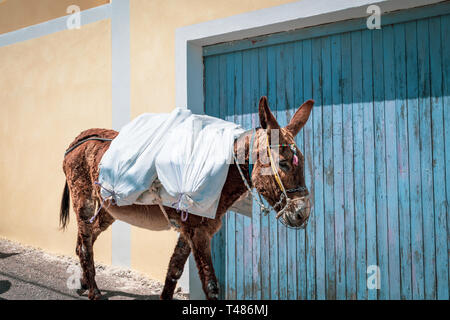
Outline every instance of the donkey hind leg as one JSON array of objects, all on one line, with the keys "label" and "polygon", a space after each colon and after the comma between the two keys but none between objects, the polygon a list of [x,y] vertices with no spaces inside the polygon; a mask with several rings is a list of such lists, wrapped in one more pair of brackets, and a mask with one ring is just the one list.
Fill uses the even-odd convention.
[{"label": "donkey hind leg", "polygon": [[[83,269],[82,275],[80,279],[80,282],[81,288],[77,290],[78,294],[81,295],[83,294],[85,290],[89,289],[88,282],[86,275],[86,274]],[[82,242],[81,237],[78,233],[77,237],[76,252],[76,253],[80,260],[80,265],[82,265],[81,262]]]},{"label": "donkey hind leg", "polygon": [[96,240],[100,234],[102,232],[108,229],[108,228],[115,220],[106,210],[102,209],[101,208],[98,214],[98,215],[93,224],[93,245]]},{"label": "donkey hind leg", "polygon": [[81,204],[74,204],[77,215],[78,227],[78,235],[76,252],[79,257],[83,275],[81,282],[83,286],[89,290],[88,298],[92,300],[101,298],[101,294],[95,281],[95,271],[93,251],[94,231],[94,225],[89,222],[89,219],[95,214],[95,201],[87,199]]},{"label": "donkey hind leg", "polygon": [[180,234],[174,251],[170,260],[168,271],[166,276],[165,283],[163,290],[160,297],[161,300],[167,300],[172,299],[177,282],[181,276],[187,259],[191,251],[191,249],[188,242],[182,234]]},{"label": "donkey hind leg", "polygon": [[198,270],[203,290],[207,299],[210,300],[217,300],[219,296],[219,291],[217,279],[215,273],[213,266],[211,254],[211,237],[208,233],[202,230],[197,229],[192,237],[189,239]]},{"label": "donkey hind leg", "polygon": [[[101,209],[98,214],[97,217],[92,225],[92,247],[99,235],[109,227],[115,220],[109,213],[103,209]],[[79,291],[80,295],[85,290],[89,289],[88,283],[87,272],[83,272],[83,276],[80,280],[82,290]],[[77,244],[77,254],[80,258],[81,251],[82,237],[78,235]]]}]

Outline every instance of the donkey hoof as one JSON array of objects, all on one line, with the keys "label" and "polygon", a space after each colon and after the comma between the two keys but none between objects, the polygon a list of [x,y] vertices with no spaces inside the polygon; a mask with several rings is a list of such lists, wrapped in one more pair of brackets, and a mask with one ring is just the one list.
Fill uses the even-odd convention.
[{"label": "donkey hoof", "polygon": [[207,299],[210,300],[218,300],[219,296],[217,284],[215,281],[211,280],[208,283],[207,288],[208,292],[207,295]]},{"label": "donkey hoof", "polygon": [[208,293],[208,300],[218,300],[219,296],[219,294],[217,293]]},{"label": "donkey hoof", "polygon": [[162,293],[159,298],[161,299],[159,300],[173,300],[173,296],[172,296],[168,294]]},{"label": "donkey hoof", "polygon": [[87,284],[87,282],[81,278],[80,281],[80,286],[76,291],[79,296],[82,296],[89,287]]},{"label": "donkey hoof", "polygon": [[100,300],[102,297],[101,292],[97,289],[96,289],[92,291],[89,291],[88,298],[91,300]]},{"label": "donkey hoof", "polygon": [[79,289],[86,290],[89,288],[89,287],[87,283],[87,281],[82,278],[81,277],[80,282],[81,288]]}]

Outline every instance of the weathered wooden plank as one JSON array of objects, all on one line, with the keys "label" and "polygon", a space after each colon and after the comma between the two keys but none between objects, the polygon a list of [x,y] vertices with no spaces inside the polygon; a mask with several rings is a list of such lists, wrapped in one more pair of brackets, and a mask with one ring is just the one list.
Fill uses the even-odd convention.
[{"label": "weathered wooden plank", "polygon": [[[443,70],[443,99],[446,110],[450,104],[450,32],[446,32],[450,29],[450,15],[441,16],[441,28],[442,36],[441,34],[442,48]],[[444,112],[445,141],[445,159],[446,175],[445,179],[446,183],[447,215],[447,248],[450,248],[450,218],[449,214],[450,210],[450,143],[450,112]],[[450,255],[448,255],[449,277],[450,279]]]},{"label": "weathered wooden plank", "polygon": [[215,61],[212,57],[210,58],[205,58],[204,64],[205,66],[205,76],[209,80],[205,82],[205,90],[207,93],[205,97],[205,113],[210,113],[211,111],[212,100],[213,98],[212,92],[214,84],[213,81],[212,77],[214,76],[213,71],[213,62]]},{"label": "weathered wooden plank", "polygon": [[[216,64],[217,59],[208,58],[210,59],[205,59],[205,76],[208,77],[208,81],[205,85],[205,89],[209,94],[205,98],[204,111],[209,114],[213,112],[212,108],[214,96],[212,94],[213,87],[214,83],[213,79],[214,75],[213,71]],[[216,264],[215,259],[213,248],[214,240],[212,240],[211,251],[213,261],[213,265],[215,265]]]},{"label": "weathered wooden plank", "polygon": [[235,235],[236,243],[236,298],[239,300],[244,300],[245,298],[244,275],[245,275],[244,258],[245,251],[244,250],[244,215],[237,214],[235,219],[236,227],[236,237]]},{"label": "weathered wooden plank", "polygon": [[333,154],[333,110],[331,54],[331,37],[326,37],[321,39],[322,55],[322,87],[323,109],[323,143],[324,199],[324,224],[325,250],[326,292],[326,299],[336,299],[336,280],[334,231],[335,227],[334,218],[335,218],[334,205],[334,177]]},{"label": "weathered wooden plank", "polygon": [[[429,24],[430,58],[431,91],[432,133],[433,180],[434,188],[434,214],[436,269],[437,290],[436,295],[436,299],[449,300],[449,295],[448,258],[447,238],[446,211],[447,212],[445,187],[443,187],[443,178],[445,175],[445,159],[444,122],[443,89],[442,91],[443,82],[441,34],[441,17],[430,18]],[[449,30],[444,30],[444,32],[449,32]]]},{"label": "weathered wooden plank", "polygon": [[425,278],[425,299],[435,299],[436,295],[435,249],[434,211],[433,196],[433,179],[432,156],[431,116],[430,93],[430,81],[429,32],[428,28],[429,24],[429,20],[419,20],[417,23],[418,64],[419,88],[419,104],[421,159],[422,195],[423,228],[424,232],[424,256]]},{"label": "weathered wooden plank", "polygon": [[389,267],[390,287],[390,299],[400,299],[400,271],[399,250],[398,201],[398,183],[397,160],[397,133],[395,98],[395,82],[394,45],[393,26],[385,26],[383,30],[384,66],[385,105],[386,147],[386,162],[387,178],[386,182],[387,190],[388,236]]},{"label": "weathered wooden plank", "polygon": [[334,184],[334,199],[335,221],[335,228],[334,232],[335,236],[336,268],[336,299],[342,300],[346,298],[346,282],[345,229],[344,194],[345,190],[344,179],[343,138],[342,91],[341,44],[341,35],[332,36],[331,48],[332,62],[331,61],[332,70],[331,74],[332,78],[333,118],[333,162],[334,174],[333,178]]},{"label": "weathered wooden plank", "polygon": [[366,256],[366,219],[364,198],[365,194],[364,163],[364,114],[362,100],[362,84],[363,80],[362,65],[362,44],[360,31],[351,32],[352,68],[352,89],[353,137],[354,180],[355,214],[355,235],[356,267],[357,299],[367,299],[367,294],[366,273],[367,269]]},{"label": "weathered wooden plank", "polygon": [[[243,122],[242,124],[245,129],[251,129],[252,125],[252,72],[251,68],[252,60],[252,52],[249,50],[243,52]],[[252,281],[253,276],[252,257],[252,231],[251,218],[245,216],[243,219],[244,245],[244,255],[243,259],[244,265],[244,299],[251,299],[253,294]]]},{"label": "weathered wooden plank", "polygon": [[252,265],[253,269],[252,278],[252,292],[251,299],[256,300],[261,300],[261,292],[262,288],[261,283],[261,265],[260,244],[261,240],[260,225],[260,217],[261,215],[259,205],[253,201],[253,208],[252,212],[253,214],[251,219],[252,227],[252,252],[253,250],[252,259]]},{"label": "weathered wooden plank", "polygon": [[[367,266],[378,266],[377,257],[377,252],[376,231],[377,227],[376,220],[376,199],[375,170],[375,152],[374,148],[375,144],[374,131],[374,113],[373,90],[373,68],[372,64],[373,60],[372,34],[372,30],[362,31],[362,72],[363,76],[362,83],[362,101],[364,113],[364,173],[365,185],[364,196],[366,215],[366,240],[367,262]],[[377,299],[377,288],[368,288],[367,299],[372,300]]]},{"label": "weathered wooden plank", "polygon": [[[282,126],[286,125],[286,77],[286,45],[277,45],[276,50],[276,104],[271,107],[279,124]],[[287,299],[287,232],[286,227],[279,223],[278,224],[278,240],[277,244],[278,248],[278,281],[279,299],[283,300]]]},{"label": "weathered wooden plank", "polygon": [[418,100],[418,77],[417,54],[417,23],[415,21],[405,24],[406,44],[407,101],[409,164],[410,198],[411,220],[411,252],[412,256],[411,265],[412,299],[424,299],[424,277],[423,254],[422,206],[421,195],[420,143],[420,124]]},{"label": "weathered wooden plank", "polygon": [[[306,229],[306,246],[307,268],[307,299],[316,299],[316,274],[315,270],[316,264],[315,227],[316,221],[315,207],[313,207],[310,216],[309,223]],[[310,189],[312,206],[315,202],[314,168],[313,155],[314,142],[313,144],[313,132],[314,112],[312,112],[309,119],[304,128],[304,142],[305,164],[305,180]],[[311,40],[304,40],[303,45],[303,96],[305,100],[312,98],[312,45]],[[314,109],[318,107],[315,105]]]},{"label": "weathered wooden plank", "polygon": [[[273,300],[279,299],[279,289],[278,280],[279,276],[278,261],[278,247],[277,243],[278,235],[278,225],[276,220],[272,218],[273,219],[269,219],[270,253],[270,289],[271,293],[270,298]],[[276,60],[277,60],[275,47],[269,47],[267,50],[267,64],[268,68],[267,72],[268,84],[268,102],[270,107],[274,110],[277,102],[276,98],[277,94],[276,71]]]},{"label": "weathered wooden plank", "polygon": [[[208,76],[211,82],[210,92],[212,93],[207,100],[205,107],[207,112],[215,116],[219,116],[219,86],[220,82],[219,75],[219,60],[218,56],[208,60],[209,63],[208,68],[209,73]],[[213,261],[214,269],[219,271],[221,262],[220,262],[216,251],[217,241],[216,235],[211,242],[211,256]]]},{"label": "weathered wooden plank", "polygon": [[[235,261],[235,267],[236,273],[235,277],[236,285],[236,299],[243,300],[244,298],[244,265],[243,261],[244,249],[243,222],[244,217],[239,214],[235,214],[235,250],[236,254]],[[242,52],[235,52],[235,102],[236,122],[242,125],[243,104],[242,106],[243,86],[243,69]]]},{"label": "weathered wooden plank", "polygon": [[[270,299],[271,295],[270,294],[270,249],[271,243],[269,237],[269,220],[271,217],[271,215],[267,215],[265,216],[261,216],[261,285],[261,299]],[[260,95],[267,96],[268,92],[268,81],[267,48],[260,48],[259,51],[259,79]],[[265,201],[264,205],[268,205]]]},{"label": "weathered wooden plank", "polygon": [[312,39],[312,52],[314,53],[312,59],[312,72],[313,98],[316,102],[316,106],[313,110],[314,144],[313,162],[314,172],[314,196],[315,216],[314,218],[316,223],[315,228],[316,250],[316,281],[317,299],[325,299],[326,295],[325,275],[325,239],[324,234],[325,230],[324,221],[324,189],[323,162],[323,147],[322,100],[322,81],[321,58],[321,39]]},{"label": "weathered wooden plank", "polygon": [[[297,276],[296,275],[297,283],[297,299],[302,300],[306,300],[306,260],[305,231],[301,230],[296,232],[297,240],[296,244],[297,250],[296,256]],[[298,108],[304,101],[303,92],[303,54],[302,50],[303,46],[301,41],[294,43],[293,62],[294,97],[294,108]],[[297,146],[302,153],[304,152],[304,130],[301,130],[296,137],[296,142]]]},{"label": "weathered wooden plank", "polygon": [[[235,221],[236,213],[229,211],[226,217],[227,220],[226,227],[227,232],[226,237],[226,243],[222,244],[226,247],[227,256],[226,275],[226,299],[236,299],[236,226]],[[235,108],[235,89],[236,91],[235,82],[235,59],[236,55],[235,53],[227,54],[227,121],[237,122],[238,118]],[[206,65],[204,69],[208,69]]]},{"label": "weathered wooden plank", "polygon": [[[215,235],[213,241],[213,249],[215,252],[215,256],[216,264],[215,271],[219,284],[219,290],[220,298],[224,300],[225,294],[226,286],[226,264],[225,266],[226,259],[226,255],[225,251],[226,247],[224,245],[226,237],[226,219],[224,216],[222,219],[222,227]],[[217,116],[223,119],[226,117],[227,111],[227,61],[225,55],[221,55],[219,58],[219,95],[218,114]]]},{"label": "weathered wooden plank", "polygon": [[236,299],[236,250],[235,243],[236,239],[235,234],[235,227],[236,229],[235,221],[236,213],[230,211],[227,213],[226,236],[226,253],[227,257],[226,262],[226,290],[225,299],[229,299],[231,300]]},{"label": "weathered wooden plank", "polygon": [[401,282],[401,299],[412,299],[411,280],[411,247],[410,234],[411,226],[410,222],[409,177],[408,122],[406,100],[406,53],[405,24],[399,24],[394,26],[395,83],[396,99],[395,97],[397,125],[397,151],[398,161],[397,165],[398,177],[399,215],[400,256]]},{"label": "weathered wooden plank", "polygon": [[244,247],[244,255],[243,259],[244,267],[244,300],[251,300],[253,292],[253,285],[252,278],[253,280],[252,251],[252,218],[245,216],[243,217]]},{"label": "weathered wooden plank", "polygon": [[[287,299],[293,300],[297,299],[297,273],[298,275],[297,266],[297,236],[298,232],[294,229],[287,229]],[[285,77],[285,89],[286,103],[285,120],[286,125],[290,121],[292,116],[296,110],[294,86],[294,44],[290,43],[285,46],[285,71],[284,69]]]},{"label": "weathered wooden plank", "polygon": [[211,93],[208,97],[205,107],[208,113],[217,117],[219,116],[219,105],[220,101],[219,88],[220,84],[219,71],[219,58],[218,56],[212,57],[206,60],[207,76],[209,80],[207,89]]},{"label": "weathered wooden plank", "polygon": [[344,199],[345,220],[346,262],[346,289],[347,299],[356,299],[357,295],[356,272],[355,225],[354,190],[354,171],[353,150],[352,95],[352,77],[351,72],[352,68],[351,53],[351,35],[347,33],[342,35],[342,79],[343,109],[343,139],[344,161],[344,184],[345,188]]},{"label": "weathered wooden plank", "polygon": [[373,30],[373,65],[374,101],[374,115],[375,137],[375,160],[376,182],[376,197],[377,219],[377,245],[378,263],[380,270],[380,289],[378,295],[379,300],[389,299],[389,277],[387,231],[387,213],[386,190],[386,167],[385,163],[386,155],[385,146],[386,142],[385,125],[384,85],[383,54],[383,45],[382,30]]},{"label": "weathered wooden plank", "polygon": [[[252,299],[261,299],[261,246],[260,248],[261,240],[261,213],[257,204],[258,203],[253,203],[253,214],[251,219],[252,233],[252,265],[253,269],[252,276]],[[259,83],[259,53],[258,49],[251,50],[251,95],[250,112],[252,116],[252,122],[251,127],[254,128],[259,127],[258,104],[260,92]]]}]

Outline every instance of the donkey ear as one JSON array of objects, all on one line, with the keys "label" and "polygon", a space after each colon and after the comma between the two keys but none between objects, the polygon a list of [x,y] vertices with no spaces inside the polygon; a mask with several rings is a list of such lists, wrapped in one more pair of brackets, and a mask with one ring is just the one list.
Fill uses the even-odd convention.
[{"label": "donkey ear", "polygon": [[280,127],[272,113],[268,105],[266,96],[262,96],[260,99],[259,106],[259,115],[261,127],[264,129],[279,129]]},{"label": "donkey ear", "polygon": [[309,117],[314,104],[314,100],[309,100],[305,102],[304,102],[302,106],[298,109],[288,125],[287,124],[286,128],[293,136],[296,136],[300,130],[306,123]]}]

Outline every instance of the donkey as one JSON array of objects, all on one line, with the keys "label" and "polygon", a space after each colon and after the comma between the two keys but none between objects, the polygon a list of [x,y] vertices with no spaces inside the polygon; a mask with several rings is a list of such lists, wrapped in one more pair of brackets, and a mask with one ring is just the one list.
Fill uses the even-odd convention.
[{"label": "donkey", "polygon": [[[215,219],[210,219],[190,214],[184,222],[175,209],[156,205],[141,205],[117,206],[107,204],[101,207],[100,187],[95,183],[99,176],[99,164],[112,139],[119,135],[116,131],[105,129],[90,129],[83,132],[71,143],[63,162],[63,168],[66,178],[61,204],[60,217],[60,224],[63,230],[68,222],[71,196],[78,225],[76,250],[83,272],[80,281],[83,290],[89,290],[88,299],[101,299],[101,293],[96,284],[93,250],[93,244],[101,232],[105,230],[116,220],[121,220],[136,226],[156,231],[169,229],[169,222],[174,225],[180,234],[169,264],[161,299],[172,299],[174,291],[188,257],[192,250],[206,298],[213,300],[218,299],[219,290],[211,258],[211,238],[221,227],[223,217],[229,208],[251,188],[256,189],[278,213],[286,225],[294,228],[304,226],[309,218],[310,212],[309,191],[305,185],[304,168],[304,157],[295,145],[294,138],[307,121],[314,103],[313,99],[306,101],[296,112],[288,125],[282,128],[278,124],[267,103],[267,98],[262,96],[259,103],[260,128],[256,128],[252,133],[246,132],[242,138],[235,141],[234,146],[235,154],[245,155],[245,161],[231,163],[220,198]],[[279,148],[272,148],[271,141],[274,130],[278,130]],[[252,154],[270,155],[270,164],[259,156],[251,162]],[[273,155],[278,159],[278,166],[273,162]],[[272,174],[267,174],[267,169],[273,169]],[[91,221],[97,211],[97,216]]]}]

